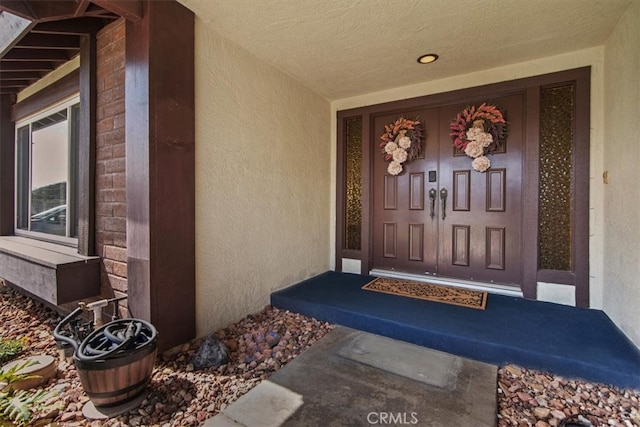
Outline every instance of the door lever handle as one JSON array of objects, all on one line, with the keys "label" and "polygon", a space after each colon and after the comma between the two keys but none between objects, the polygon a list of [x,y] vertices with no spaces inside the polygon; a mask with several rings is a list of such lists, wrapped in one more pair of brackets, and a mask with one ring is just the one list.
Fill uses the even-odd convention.
[{"label": "door lever handle", "polygon": [[443,187],[440,191],[441,206],[442,216],[442,220],[445,220],[446,216],[446,204],[448,193],[447,189]]},{"label": "door lever handle", "polygon": [[429,191],[430,209],[430,216],[432,220],[435,216],[435,203],[437,191],[433,188],[432,187]]}]

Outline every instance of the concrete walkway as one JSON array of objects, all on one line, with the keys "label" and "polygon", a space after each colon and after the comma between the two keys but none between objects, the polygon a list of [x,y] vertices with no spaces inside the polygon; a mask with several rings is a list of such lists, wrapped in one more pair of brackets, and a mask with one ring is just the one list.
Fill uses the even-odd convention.
[{"label": "concrete walkway", "polygon": [[337,327],[309,349],[213,418],[205,422],[205,427],[348,426],[391,425],[441,426],[496,426],[496,394],[497,367],[384,337],[343,327]]}]

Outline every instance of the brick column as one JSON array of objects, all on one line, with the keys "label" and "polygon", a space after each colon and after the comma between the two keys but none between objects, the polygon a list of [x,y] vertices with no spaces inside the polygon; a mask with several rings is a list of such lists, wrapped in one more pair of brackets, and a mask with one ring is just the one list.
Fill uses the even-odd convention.
[{"label": "brick column", "polygon": [[123,296],[127,291],[126,196],[125,145],[125,20],[121,19],[101,29],[97,36],[97,124],[96,147],[96,250],[98,255],[102,257],[101,279],[102,295]]}]

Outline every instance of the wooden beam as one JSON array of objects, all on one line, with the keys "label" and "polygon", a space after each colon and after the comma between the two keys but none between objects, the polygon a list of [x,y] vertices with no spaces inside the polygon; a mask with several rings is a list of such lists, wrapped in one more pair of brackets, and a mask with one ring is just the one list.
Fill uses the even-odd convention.
[{"label": "wooden beam", "polygon": [[0,80],[0,87],[4,88],[17,87],[17,88],[30,86],[29,85],[32,83],[28,80],[7,80],[4,79]]},{"label": "wooden beam", "polygon": [[150,321],[160,331],[159,346],[161,351],[191,340],[195,335],[195,174],[194,60],[194,14],[178,2],[150,1],[144,3],[144,18],[138,22],[126,21],[125,89],[126,164],[128,304],[132,315]]},{"label": "wooden beam", "polygon": [[14,14],[36,22],[44,22],[65,19],[74,17],[79,5],[75,0],[57,0],[53,1],[41,0],[26,0],[22,1],[8,0],[0,0],[0,8],[8,11]]},{"label": "wooden beam", "polygon": [[15,148],[15,125],[13,121],[11,112],[13,103],[11,97],[11,93],[0,95],[0,235],[14,234],[14,188]]},{"label": "wooden beam", "polygon": [[31,8],[29,2],[18,0],[0,0],[0,10],[9,12],[11,14],[30,21],[35,21],[35,13]]},{"label": "wooden beam", "polygon": [[59,100],[72,95],[78,92],[79,78],[79,70],[76,69],[40,91],[35,95],[26,98],[12,107],[12,120],[15,122],[46,107]]},{"label": "wooden beam", "polygon": [[79,17],[83,16],[87,9],[90,5],[90,0],[78,0],[77,2],[77,6],[76,10],[74,14],[74,17]]},{"label": "wooden beam", "polygon": [[26,35],[16,44],[14,48],[43,49],[62,49],[79,50],[80,41],[78,35],[62,35],[58,34],[54,35],[48,34],[38,34],[30,33]]},{"label": "wooden beam", "polygon": [[91,0],[91,2],[120,16],[125,18],[128,22],[139,22],[143,17],[143,2],[139,0]]},{"label": "wooden beam", "polygon": [[3,64],[6,61],[41,61],[62,62],[66,62],[73,56],[66,51],[60,50],[53,50],[49,49],[45,50],[17,49],[11,49],[1,60]]},{"label": "wooden beam", "polygon": [[78,169],[79,180],[78,195],[78,252],[82,255],[88,256],[96,254],[95,241],[95,181],[96,147],[97,99],[96,46],[96,38],[94,33],[81,36],[81,47],[79,77],[80,97],[79,140],[80,138]]},{"label": "wooden beam", "polygon": [[0,80],[4,81],[13,80],[20,80],[24,79],[31,80],[37,80],[41,78],[42,74],[38,72],[34,71],[26,71],[22,72],[8,71],[0,68]]},{"label": "wooden beam", "polygon": [[18,72],[27,71],[37,71],[46,72],[51,71],[54,67],[51,61],[11,61],[3,59],[0,63],[0,68],[3,72],[14,71]]},{"label": "wooden beam", "polygon": [[93,33],[97,32],[101,25],[100,20],[93,18],[76,18],[72,19],[59,21],[40,23],[33,27],[30,32],[32,34],[56,34],[79,35]]}]

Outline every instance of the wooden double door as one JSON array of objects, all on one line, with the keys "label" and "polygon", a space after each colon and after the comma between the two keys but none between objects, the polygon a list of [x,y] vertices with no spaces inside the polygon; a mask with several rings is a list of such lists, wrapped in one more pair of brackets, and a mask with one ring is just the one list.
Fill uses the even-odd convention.
[{"label": "wooden double door", "polygon": [[[490,100],[507,114],[508,134],[504,151],[490,155],[491,168],[483,173],[474,171],[471,166],[471,158],[455,150],[449,132],[449,122],[469,104],[451,105],[378,115],[373,118],[373,130],[370,143],[375,147],[373,166],[373,268],[458,279],[497,283],[518,286],[522,283],[523,189],[524,111],[524,94],[517,94]],[[423,145],[423,155],[405,164],[402,174],[393,177],[387,171],[387,163],[377,148],[385,125],[394,122],[400,116],[412,119],[418,117],[423,124],[426,135]]]}]

